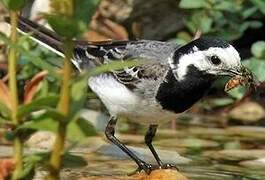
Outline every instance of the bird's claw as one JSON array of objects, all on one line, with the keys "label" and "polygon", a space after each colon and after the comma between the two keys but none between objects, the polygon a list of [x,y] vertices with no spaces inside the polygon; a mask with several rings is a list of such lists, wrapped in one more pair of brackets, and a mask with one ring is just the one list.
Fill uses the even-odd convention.
[{"label": "bird's claw", "polygon": [[144,162],[141,162],[137,170],[139,172],[143,170],[148,174],[150,174],[152,170],[156,169],[154,166],[154,165]]},{"label": "bird's claw", "polygon": [[164,163],[161,167],[160,165],[160,169],[175,169],[179,171],[178,167],[176,165],[167,163],[165,165]]},{"label": "bird's claw", "polygon": [[136,171],[137,172],[141,172],[143,170],[148,174],[150,174],[153,170],[158,169],[175,169],[179,171],[179,170],[176,165],[172,164],[163,164],[162,166],[154,165],[144,162],[141,162],[139,166]]}]

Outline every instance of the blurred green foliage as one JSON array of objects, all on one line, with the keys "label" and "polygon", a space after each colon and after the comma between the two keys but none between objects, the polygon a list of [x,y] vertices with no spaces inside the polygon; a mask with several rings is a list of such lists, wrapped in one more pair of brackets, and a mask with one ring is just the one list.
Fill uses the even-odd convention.
[{"label": "blurred green foliage", "polygon": [[70,38],[81,36],[87,29],[88,25],[87,25],[90,21],[96,10],[97,5],[98,7],[99,0],[74,0],[72,6],[74,7],[74,11],[69,8],[70,7],[69,2],[70,4],[70,1],[64,0],[55,0],[51,2],[52,12],[52,13],[44,15],[49,23],[54,30],[58,34],[63,37]]},{"label": "blurred green foliage", "polygon": [[[14,44],[6,35],[0,32],[0,37],[10,49],[14,49],[22,55],[16,57],[15,61],[18,62],[17,73],[12,76],[17,80],[19,88],[19,105],[16,117],[20,120],[20,124],[13,124],[10,120],[12,114],[15,110],[9,105],[12,98],[0,99],[0,124],[12,126],[12,128],[6,131],[7,140],[13,141],[18,138],[22,142],[26,140],[22,137],[28,137],[33,133],[40,130],[47,130],[55,133],[59,136],[66,136],[71,140],[80,142],[83,138],[96,134],[93,126],[86,120],[80,117],[82,109],[86,100],[87,92],[87,81],[89,73],[72,76],[70,71],[65,71],[62,78],[60,70],[61,66],[67,64],[52,54],[37,49],[35,44],[28,41],[28,35],[20,37]],[[70,48],[72,43],[71,39],[79,36],[85,32],[99,1],[97,0],[82,1],[78,0],[74,1],[58,1],[54,0],[54,13],[46,16],[47,20],[59,35],[61,35],[65,43],[65,52],[68,53],[68,61],[70,61],[72,48]],[[19,160],[19,164],[24,164],[18,169],[16,165],[16,173],[13,179],[31,179],[34,175],[36,164],[42,161],[46,164],[49,157],[43,158],[36,154],[34,158],[27,158],[28,156]],[[17,19],[18,11],[24,6],[25,0],[4,0],[2,1],[9,10],[14,12],[14,18]],[[58,106],[59,102],[69,102],[67,101],[62,101],[66,99],[70,99],[69,110],[64,114]],[[51,157],[58,155],[59,159],[56,163],[60,165],[60,157],[64,152],[63,145],[58,149],[51,152]],[[9,87],[5,83],[1,81],[1,93],[8,96]],[[63,78],[67,84],[62,83],[62,85],[69,89],[69,92],[60,86]],[[59,130],[62,126],[66,128],[64,134]],[[18,152],[15,148],[15,153],[23,156],[22,151]],[[54,148],[59,144],[65,144],[62,140],[60,143],[55,144]],[[16,29],[16,23],[13,23],[13,29]],[[69,12],[73,6],[73,14]],[[69,87],[68,80],[71,81]],[[66,107],[68,104],[62,103]],[[59,174],[59,168],[56,173]],[[60,91],[61,88],[65,91]]]},{"label": "blurred green foliage", "polygon": [[183,40],[188,41],[192,39],[192,35],[197,31],[201,31],[203,35],[219,37],[228,40],[234,40],[240,38],[243,34],[248,28],[258,28],[262,26],[261,18],[265,15],[265,0],[194,0],[180,0],[179,7],[187,11],[188,16],[185,20],[185,24],[188,31],[183,31],[178,33],[177,37]]},{"label": "blurred green foliage", "polygon": [[26,1],[27,0],[2,0],[3,4],[9,9],[12,10],[16,11],[14,10],[19,10],[25,5]]},{"label": "blurred green foliage", "polygon": [[[71,76],[70,82],[70,88],[69,95],[71,100],[69,112],[66,116],[58,110],[58,103],[60,99],[62,75],[62,68],[64,64],[64,60],[48,50],[44,48],[40,48],[37,44],[30,40],[30,35],[25,35],[18,37],[18,43],[13,44],[5,34],[0,33],[0,39],[4,41],[10,48],[15,48],[21,54],[18,58],[18,67],[17,76],[19,100],[18,117],[22,121],[18,126],[14,127],[10,122],[12,109],[0,100],[0,125],[11,125],[13,128],[6,131],[5,136],[7,140],[12,141],[18,136],[24,141],[33,133],[37,131],[49,131],[58,134],[58,129],[62,124],[66,124],[66,136],[68,140],[74,143],[83,141],[86,137],[96,135],[94,127],[86,120],[81,117],[82,110],[87,99],[88,91],[87,80],[90,76],[109,71],[123,69],[121,68],[139,65],[139,61],[116,62],[105,65],[80,73],[76,73]],[[87,23],[89,23],[97,7],[98,0],[81,1],[81,0],[72,1],[75,5],[75,9],[73,17],[69,17],[68,13],[64,14],[68,1],[55,1],[55,8],[59,11],[45,16],[47,20],[57,33],[62,36],[65,42],[71,42],[71,39],[78,37],[87,30]],[[50,158],[49,154],[45,155],[41,154],[35,154],[28,156],[24,156],[23,160],[24,170],[18,175],[22,179],[32,179],[35,172],[35,168],[41,165],[47,165],[48,158]],[[26,87],[30,85],[37,90],[27,92]],[[48,73],[44,73],[39,81],[34,80],[39,75],[45,71]],[[26,102],[24,98],[29,96],[30,100]],[[64,7],[60,5],[66,3]],[[84,5],[89,8],[83,8]],[[58,154],[61,155],[60,151]]]}]

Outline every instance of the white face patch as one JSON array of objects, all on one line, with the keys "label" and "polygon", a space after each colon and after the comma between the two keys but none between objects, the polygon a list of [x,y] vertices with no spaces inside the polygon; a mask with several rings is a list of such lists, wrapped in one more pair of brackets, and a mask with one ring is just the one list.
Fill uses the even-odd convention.
[{"label": "white face patch", "polygon": [[[171,65],[173,72],[178,80],[183,80],[187,73],[189,65],[193,65],[201,71],[203,71],[210,74],[221,75],[222,73],[222,69],[227,69],[237,70],[241,65],[239,53],[237,51],[234,47],[230,45],[229,47],[225,48],[216,47],[212,47],[206,50],[202,51],[201,51],[195,46],[192,53],[186,54],[180,57],[179,62],[178,64],[173,66],[172,68],[172,63]],[[210,57],[216,55],[221,61],[220,65],[215,65],[210,61]]]}]

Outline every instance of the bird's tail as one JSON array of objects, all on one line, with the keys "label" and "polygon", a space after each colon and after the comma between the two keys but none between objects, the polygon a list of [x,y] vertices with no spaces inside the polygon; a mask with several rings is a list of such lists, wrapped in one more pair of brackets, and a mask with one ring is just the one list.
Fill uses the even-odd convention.
[{"label": "bird's tail", "polygon": [[[60,37],[54,32],[45,27],[34,22],[30,20],[20,16],[18,22],[18,29],[21,33],[26,34],[30,34],[30,38],[32,39],[43,46],[51,50],[57,54],[61,56],[63,56],[62,41]],[[5,22],[9,23],[10,19],[8,17],[4,19],[7,21]]]}]

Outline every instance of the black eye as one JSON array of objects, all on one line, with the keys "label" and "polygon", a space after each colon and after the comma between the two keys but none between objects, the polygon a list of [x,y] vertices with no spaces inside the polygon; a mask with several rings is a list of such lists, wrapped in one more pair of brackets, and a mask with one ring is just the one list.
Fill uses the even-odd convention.
[{"label": "black eye", "polygon": [[218,57],[214,55],[213,57],[212,55],[210,59],[211,61],[214,65],[218,65],[222,62],[221,61]]}]

